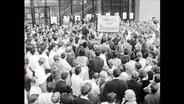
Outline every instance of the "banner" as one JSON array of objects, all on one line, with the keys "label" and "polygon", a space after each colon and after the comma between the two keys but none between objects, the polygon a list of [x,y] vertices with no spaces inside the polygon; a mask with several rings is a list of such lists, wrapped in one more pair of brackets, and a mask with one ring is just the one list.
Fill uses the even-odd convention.
[{"label": "banner", "polygon": [[57,23],[57,17],[51,17],[51,24],[55,23],[56,25]]},{"label": "banner", "polygon": [[120,21],[119,16],[98,16],[98,20],[97,29],[98,32],[119,32],[119,26],[120,22],[119,19]]}]

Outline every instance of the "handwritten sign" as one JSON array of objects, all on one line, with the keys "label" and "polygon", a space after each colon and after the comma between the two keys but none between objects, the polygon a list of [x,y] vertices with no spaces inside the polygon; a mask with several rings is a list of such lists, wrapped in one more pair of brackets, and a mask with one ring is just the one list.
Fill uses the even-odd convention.
[{"label": "handwritten sign", "polygon": [[119,32],[119,16],[98,16],[98,20],[97,31],[102,32]]}]

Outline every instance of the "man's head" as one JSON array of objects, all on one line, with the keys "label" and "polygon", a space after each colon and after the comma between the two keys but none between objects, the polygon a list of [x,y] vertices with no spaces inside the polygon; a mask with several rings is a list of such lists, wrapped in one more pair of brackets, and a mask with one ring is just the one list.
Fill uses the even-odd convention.
[{"label": "man's head", "polygon": [[65,59],[66,55],[66,53],[64,52],[62,53],[61,54],[61,58],[64,59]]},{"label": "man's head", "polygon": [[54,103],[58,103],[60,99],[60,93],[58,92],[54,92],[51,98],[51,101]]},{"label": "man's head", "polygon": [[155,74],[154,81],[157,83],[161,82],[160,81],[160,74]]},{"label": "man's head", "polygon": [[158,85],[156,83],[152,83],[150,87],[151,89],[152,94],[153,93],[156,93],[158,90]]},{"label": "man's head", "polygon": [[75,70],[75,74],[78,75],[81,73],[81,67],[76,67]]},{"label": "man's head", "polygon": [[57,51],[58,47],[59,46],[55,43],[53,43],[51,44],[51,48],[53,51]]},{"label": "man's head", "polygon": [[101,51],[100,49],[96,49],[95,51],[95,55],[98,56],[100,55]]},{"label": "man's head", "polygon": [[84,49],[80,49],[79,52],[79,56],[85,56],[85,50]]},{"label": "man's head", "polygon": [[50,92],[52,92],[54,90],[54,86],[55,87],[53,82],[51,82],[47,83],[47,84],[46,88],[47,86],[47,91]]},{"label": "man's head", "polygon": [[67,72],[63,72],[62,74],[61,72],[61,78],[62,80],[66,80],[67,76],[68,78],[68,73]]},{"label": "man's head", "polygon": [[59,55],[55,55],[53,58],[55,62],[58,62],[60,58],[60,56]]},{"label": "man's head", "polygon": [[45,63],[45,59],[46,58],[42,57],[41,58],[40,57],[38,61],[39,65],[43,65]]},{"label": "man's head", "polygon": [[132,71],[132,73],[131,78],[137,80],[138,80],[139,76],[139,73],[136,71]]},{"label": "man's head", "polygon": [[92,85],[89,83],[85,83],[83,87],[82,85],[81,92],[81,94],[84,96],[88,94],[91,90],[92,89]]},{"label": "man's head", "polygon": [[86,48],[88,46],[87,42],[83,42],[82,44],[83,48]]},{"label": "man's head", "polygon": [[137,70],[141,69],[142,65],[138,62],[135,63],[135,67]]},{"label": "man's head", "polygon": [[142,53],[141,52],[137,52],[136,55],[136,56],[138,59],[142,58]]},{"label": "man's head", "polygon": [[64,90],[64,92],[69,93],[73,92],[72,91],[72,90],[71,86],[67,85]]},{"label": "man's head", "polygon": [[115,77],[119,77],[121,73],[120,69],[117,68],[113,70],[113,76]]}]

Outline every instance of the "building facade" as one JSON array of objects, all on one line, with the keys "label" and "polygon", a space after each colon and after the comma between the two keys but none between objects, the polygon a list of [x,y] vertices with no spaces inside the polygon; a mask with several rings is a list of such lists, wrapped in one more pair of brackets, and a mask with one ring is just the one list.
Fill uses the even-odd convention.
[{"label": "building facade", "polygon": [[111,15],[113,15],[118,14],[122,20],[138,20],[138,21],[151,19],[153,17],[160,19],[160,0],[25,0],[25,20],[26,24],[37,24],[42,23],[49,24],[50,22],[50,18],[54,16],[58,18],[57,19],[58,23],[60,23],[65,15],[79,15],[83,17],[87,14],[97,14],[106,15],[107,12]]}]

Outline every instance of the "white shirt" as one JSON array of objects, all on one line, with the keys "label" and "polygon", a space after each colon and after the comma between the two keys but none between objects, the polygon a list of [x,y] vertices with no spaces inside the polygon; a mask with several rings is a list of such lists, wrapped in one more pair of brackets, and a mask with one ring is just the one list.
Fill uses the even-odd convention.
[{"label": "white shirt", "polygon": [[146,66],[144,70],[147,72],[151,70],[152,66],[151,65],[147,65],[149,66]]},{"label": "white shirt", "polygon": [[105,54],[100,54],[100,56],[98,56],[104,60],[104,66],[108,66],[107,63],[106,57]]},{"label": "white shirt", "polygon": [[56,52],[57,55],[61,56],[61,53],[65,52],[66,48],[64,47],[60,47]]},{"label": "white shirt", "polygon": [[52,99],[51,101],[52,93],[43,93],[39,95],[38,99],[38,103],[41,104],[53,104]]},{"label": "white shirt", "polygon": [[81,95],[81,88],[84,84],[84,80],[81,80],[83,79],[79,77],[79,75],[72,74],[71,80],[72,84],[71,88],[72,86],[73,95],[78,96],[79,96],[80,93]]},{"label": "white shirt", "polygon": [[24,104],[28,104],[27,93],[25,89],[24,90]]},{"label": "white shirt", "polygon": [[56,54],[56,52],[52,50],[51,50],[49,54],[49,62],[51,66],[54,62],[54,59],[53,58]]},{"label": "white shirt", "polygon": [[31,86],[30,91],[30,96],[34,94],[36,94],[40,95],[42,92],[41,88],[38,86]]},{"label": "white shirt", "polygon": [[63,66],[64,67],[63,70],[64,71],[68,72],[68,74],[70,70],[71,72],[72,68],[71,66],[65,59],[61,59],[60,62]]},{"label": "white shirt", "polygon": [[139,61],[139,62],[142,66],[140,70],[143,70],[146,66],[146,59],[145,58],[141,58]]},{"label": "white shirt", "polygon": [[133,60],[131,60],[125,64],[125,66],[128,65],[130,69],[131,70],[135,70],[135,66],[136,62]]},{"label": "white shirt", "polygon": [[42,66],[38,66],[35,72],[35,76],[38,78],[37,81],[38,85],[42,84],[46,81],[47,77],[46,73],[45,75],[45,70]]},{"label": "white shirt", "polygon": [[38,57],[41,58],[41,57],[45,58],[45,64],[44,62],[45,66],[45,69],[51,69],[51,67],[49,63],[49,57],[45,54],[47,53],[43,53]]},{"label": "white shirt", "polygon": [[36,67],[39,65],[38,61],[39,57],[36,55],[34,55],[30,54],[28,58],[29,60],[29,66],[33,69],[31,70],[36,71]]}]

